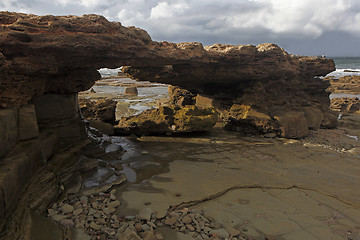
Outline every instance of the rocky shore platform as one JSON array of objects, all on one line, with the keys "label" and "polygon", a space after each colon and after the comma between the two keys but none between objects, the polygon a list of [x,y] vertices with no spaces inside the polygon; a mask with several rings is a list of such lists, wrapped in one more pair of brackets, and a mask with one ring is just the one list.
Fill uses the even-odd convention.
[{"label": "rocky shore platform", "polygon": [[[323,129],[309,133],[309,137],[302,140],[295,140],[279,138],[245,137],[238,133],[225,131],[219,125],[206,134],[179,138],[170,136],[114,137],[118,144],[122,141],[128,141],[123,145],[126,152],[121,160],[109,160],[112,165],[121,163],[128,181],[103,192],[81,192],[54,202],[47,211],[48,221],[54,221],[59,224],[59,228],[75,229],[73,233],[67,233],[75,239],[267,239],[341,239],[348,238],[357,239],[360,235],[359,222],[360,207],[357,192],[360,145],[358,140],[350,136],[349,128],[358,131],[358,125],[348,124],[345,117],[339,129]],[[353,119],[359,115],[348,115]]]}]

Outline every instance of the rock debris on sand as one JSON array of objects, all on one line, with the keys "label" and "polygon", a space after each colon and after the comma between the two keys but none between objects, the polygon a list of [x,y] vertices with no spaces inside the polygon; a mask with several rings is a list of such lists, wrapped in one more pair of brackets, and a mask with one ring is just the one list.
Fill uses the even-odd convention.
[{"label": "rock debris on sand", "polygon": [[116,199],[115,192],[111,193],[99,193],[98,195],[82,196],[70,200],[66,199],[59,203],[55,203],[48,211],[48,217],[65,227],[73,227],[83,229],[93,239],[149,239],[160,240],[165,238],[158,230],[159,227],[167,227],[187,235],[195,239],[227,239],[231,240],[240,239],[245,239],[240,236],[240,231],[233,229],[230,231],[225,228],[221,228],[219,224],[216,224],[204,216],[201,210],[184,208],[179,210],[168,211],[166,215],[159,219],[157,212],[153,212],[151,208],[147,207],[143,209],[135,216],[121,216],[116,214],[115,209],[122,203]]}]

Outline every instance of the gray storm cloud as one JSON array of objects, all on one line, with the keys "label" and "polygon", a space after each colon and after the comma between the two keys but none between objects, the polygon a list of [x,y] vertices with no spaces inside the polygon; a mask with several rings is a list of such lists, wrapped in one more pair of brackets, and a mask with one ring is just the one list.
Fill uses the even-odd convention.
[{"label": "gray storm cloud", "polygon": [[94,13],[103,15],[112,21],[119,21],[126,26],[136,26],[147,30],[155,41],[165,40],[174,42],[187,41],[197,41],[207,44],[212,44],[217,42],[235,44],[256,44],[264,42],[272,42],[277,43],[291,52],[298,54],[314,55],[318,54],[339,55],[360,55],[360,49],[354,45],[360,38],[360,4],[358,0],[227,0],[218,1],[212,0],[172,0],[168,1],[148,0],[58,0],[51,1],[43,0],[1,0],[0,8],[4,10],[31,13],[42,15],[47,14],[59,15],[70,14],[81,15],[87,13]]}]

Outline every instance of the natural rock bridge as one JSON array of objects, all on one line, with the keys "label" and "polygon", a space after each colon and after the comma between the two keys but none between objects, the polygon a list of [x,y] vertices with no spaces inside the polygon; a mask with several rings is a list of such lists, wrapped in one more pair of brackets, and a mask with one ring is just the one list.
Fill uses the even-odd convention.
[{"label": "natural rock bridge", "polygon": [[53,156],[56,151],[67,149],[72,144],[85,138],[84,128],[80,120],[76,94],[91,87],[101,77],[97,70],[104,67],[113,68],[124,66],[124,72],[134,78],[154,82],[165,83],[186,89],[197,95],[199,105],[217,108],[227,120],[231,119],[234,130],[250,125],[263,133],[272,132],[287,137],[294,138],[306,136],[308,129],[336,126],[336,117],[329,112],[329,99],[326,90],[329,84],[315,76],[323,76],[336,69],[331,59],[291,55],[281,48],[273,44],[262,44],[257,46],[245,45],[234,46],[218,44],[204,47],[199,43],[180,43],[156,42],[143,30],[133,27],[124,27],[120,23],[107,21],[104,17],[95,15],[73,16],[39,16],[16,13],[0,12],[0,155],[2,167],[0,169],[0,218],[7,216],[22,192],[27,181],[37,170],[39,165]]}]

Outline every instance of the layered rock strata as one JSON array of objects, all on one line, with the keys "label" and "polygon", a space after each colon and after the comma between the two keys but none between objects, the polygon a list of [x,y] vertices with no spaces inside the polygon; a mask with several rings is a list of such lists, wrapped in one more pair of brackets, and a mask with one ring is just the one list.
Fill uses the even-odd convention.
[{"label": "layered rock strata", "polygon": [[[332,60],[321,58],[315,58],[296,56],[289,54],[274,44],[262,44],[258,46],[244,45],[233,46],[216,44],[205,48],[200,43],[180,43],[154,42],[144,30],[131,27],[123,27],[120,23],[107,21],[104,17],[95,15],[73,16],[39,16],[5,12],[0,12],[0,19],[0,62],[1,82],[0,103],[3,108],[15,107],[25,105],[35,97],[48,93],[58,93],[62,94],[73,93],[89,89],[100,76],[96,69],[103,67],[115,68],[121,66],[132,66],[124,69],[124,72],[138,79],[167,83],[198,92],[211,95],[226,93],[238,97],[247,90],[253,88],[259,83],[267,83],[267,88],[273,89],[275,85],[281,85],[286,88],[290,85],[295,85],[288,91],[289,95],[301,94],[305,91],[319,94],[313,94],[313,98],[321,97],[323,85],[318,81],[312,80],[314,76],[324,75],[334,70],[334,64]],[[299,91],[290,94],[294,89]]]},{"label": "layered rock strata", "polygon": [[[68,94],[64,95],[54,94],[46,94],[33,100],[33,103],[16,108],[0,109],[0,173],[0,232],[2,232],[3,225],[12,214],[16,204],[31,179],[41,166],[46,166],[48,161],[53,158],[56,153],[67,151],[74,145],[83,141],[86,137],[82,121],[80,121],[77,98],[77,94]],[[52,198],[45,193],[41,198]],[[54,180],[53,176],[49,182]]]}]

